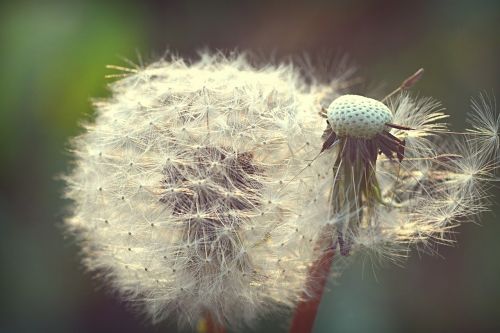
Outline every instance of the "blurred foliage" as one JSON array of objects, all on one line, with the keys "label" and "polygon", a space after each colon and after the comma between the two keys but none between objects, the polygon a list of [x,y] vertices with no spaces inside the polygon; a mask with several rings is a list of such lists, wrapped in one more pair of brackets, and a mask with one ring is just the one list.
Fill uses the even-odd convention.
[{"label": "blurred foliage", "polygon": [[[500,1],[443,1],[439,2],[359,1],[258,2],[214,1],[164,2],[160,1],[114,2],[80,1],[1,2],[0,7],[0,257],[1,272],[0,332],[172,332],[169,324],[154,328],[129,312],[123,304],[81,271],[75,246],[64,238],[60,227],[67,203],[61,199],[61,184],[55,177],[68,169],[67,139],[78,132],[78,123],[92,115],[90,98],[106,96],[106,64],[127,65],[125,58],[140,64],[142,54],[148,61],[169,48],[187,56],[193,56],[199,48],[252,50],[267,57],[307,53],[320,56],[326,50],[348,54],[361,67],[360,72],[375,82],[385,82],[391,87],[419,67],[426,68],[426,76],[416,88],[423,94],[436,97],[447,107],[458,125],[462,126],[470,98],[484,89],[499,94],[500,78]],[[317,332],[489,332],[499,328],[500,264],[500,227],[492,212],[483,219],[484,227],[465,225],[456,236],[458,247],[440,249],[444,258],[414,255],[402,269],[389,264],[374,268],[372,262],[359,260],[338,279],[324,299],[316,327]],[[271,317],[255,330],[268,332],[286,331],[286,317]]]}]

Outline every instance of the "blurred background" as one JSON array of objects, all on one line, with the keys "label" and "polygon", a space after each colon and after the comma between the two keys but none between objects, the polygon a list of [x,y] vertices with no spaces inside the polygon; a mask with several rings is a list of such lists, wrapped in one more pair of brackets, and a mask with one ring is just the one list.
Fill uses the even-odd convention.
[{"label": "blurred background", "polygon": [[[469,108],[470,98],[483,90],[500,95],[500,1],[296,1],[184,1],[180,2],[156,1],[119,2],[67,1],[1,1],[0,9],[0,332],[176,332],[172,325],[152,326],[127,310],[125,306],[83,272],[77,258],[77,249],[60,231],[66,203],[60,197],[62,186],[54,177],[68,169],[68,156],[65,150],[67,139],[78,132],[77,123],[92,113],[89,98],[107,96],[106,64],[125,65],[123,57],[139,63],[138,53],[146,63],[170,49],[192,58],[200,48],[253,50],[264,57],[310,54],[314,57],[331,50],[335,54],[347,54],[360,69],[359,73],[375,82],[385,82],[390,89],[421,66],[427,73],[414,90],[441,100],[452,116],[457,130],[464,127],[464,114]],[[496,210],[485,215],[480,225],[468,224],[460,227],[456,247],[440,249],[441,257],[419,256],[416,252],[403,268],[388,264],[373,269],[370,263],[356,262],[331,287],[322,304],[315,332],[500,332],[500,224],[498,220],[500,192],[496,189]],[[269,318],[253,330],[261,332],[286,332],[287,318]]]}]

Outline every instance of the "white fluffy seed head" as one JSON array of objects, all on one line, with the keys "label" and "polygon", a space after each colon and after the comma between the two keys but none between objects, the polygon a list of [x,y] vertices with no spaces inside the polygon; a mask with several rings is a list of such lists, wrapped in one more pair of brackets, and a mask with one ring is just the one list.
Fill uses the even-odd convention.
[{"label": "white fluffy seed head", "polygon": [[309,266],[316,257],[314,246],[318,219],[311,220],[312,213],[327,212],[326,194],[316,189],[321,183],[317,179],[326,179],[330,168],[310,167],[297,177],[307,161],[313,158],[321,144],[322,122],[309,115],[317,115],[317,105],[292,66],[253,68],[243,58],[228,59],[204,55],[200,61],[190,64],[178,59],[156,62],[111,85],[112,97],[96,104],[97,117],[94,124],[85,126],[86,132],[74,140],[75,168],[67,178],[67,196],[74,201],[73,215],[67,220],[68,227],[81,241],[85,263],[89,270],[104,276],[125,298],[136,304],[155,321],[171,316],[183,323],[196,324],[197,320],[208,314],[216,321],[232,327],[247,323],[277,307],[293,306],[302,295]]},{"label": "white fluffy seed head", "polygon": [[384,130],[387,122],[391,122],[392,114],[389,108],[380,101],[362,96],[356,95],[343,95],[334,100],[328,108],[327,115],[329,122],[334,132],[339,136],[348,136],[368,139],[373,137]]}]

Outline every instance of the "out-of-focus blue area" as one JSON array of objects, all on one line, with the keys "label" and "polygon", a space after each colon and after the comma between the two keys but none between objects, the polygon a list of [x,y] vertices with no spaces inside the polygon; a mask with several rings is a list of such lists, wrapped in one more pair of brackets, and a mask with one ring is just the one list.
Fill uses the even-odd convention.
[{"label": "out-of-focus blue area", "polygon": [[[484,90],[500,95],[500,2],[496,1],[315,1],[293,2],[185,1],[176,3],[159,1],[113,2],[81,1],[10,1],[0,5],[0,332],[174,332],[173,326],[153,327],[128,311],[125,306],[83,272],[78,262],[77,249],[60,231],[66,203],[61,198],[61,183],[54,179],[69,167],[65,150],[67,139],[78,132],[78,122],[91,117],[90,97],[106,97],[106,64],[126,65],[124,57],[139,63],[138,52],[146,62],[160,55],[168,48],[192,57],[199,48],[251,50],[268,57],[307,53],[319,55],[329,50],[348,54],[372,82],[386,82],[390,89],[421,66],[427,72],[415,90],[441,100],[459,128],[464,125],[464,114],[469,108],[469,98]],[[484,215],[482,226],[467,224],[457,230],[457,247],[440,249],[444,258],[414,255],[403,268],[388,264],[373,269],[371,262],[359,260],[348,268],[326,295],[317,321],[316,332],[491,332],[500,329],[500,240],[499,205],[497,201],[494,213]],[[284,317],[271,317],[256,329],[262,332],[286,332],[287,323]]]}]

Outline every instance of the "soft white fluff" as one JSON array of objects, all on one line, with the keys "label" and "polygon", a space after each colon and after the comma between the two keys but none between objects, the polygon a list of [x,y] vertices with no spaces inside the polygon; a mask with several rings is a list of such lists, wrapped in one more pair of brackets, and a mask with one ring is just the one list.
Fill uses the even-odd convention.
[{"label": "soft white fluff", "polygon": [[317,102],[290,65],[254,69],[241,57],[229,59],[204,55],[200,61],[189,64],[179,59],[158,61],[111,85],[112,97],[96,103],[97,117],[93,123],[85,126],[86,132],[74,140],[75,168],[68,178],[68,197],[74,200],[74,215],[66,222],[81,240],[85,263],[89,269],[102,275],[125,297],[144,306],[147,314],[157,321],[171,314],[182,322],[194,323],[207,313],[224,324],[237,325],[278,306],[293,306],[301,297],[309,264],[315,259],[314,248],[317,226],[324,221],[328,207],[318,177],[325,179],[329,170],[312,167],[295,177],[317,153],[324,124],[319,119]]}]

